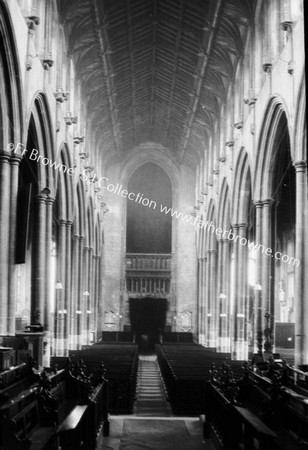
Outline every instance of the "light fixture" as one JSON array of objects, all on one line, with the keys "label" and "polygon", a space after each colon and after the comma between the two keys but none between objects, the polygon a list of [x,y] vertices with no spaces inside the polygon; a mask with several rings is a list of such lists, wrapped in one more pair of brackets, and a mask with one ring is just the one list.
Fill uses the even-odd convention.
[{"label": "light fixture", "polygon": [[85,290],[83,293],[83,296],[90,296],[90,295],[89,291]]},{"label": "light fixture", "polygon": [[76,310],[76,314],[79,314],[77,315],[82,314],[82,311],[80,310]]},{"label": "light fixture", "polygon": [[227,297],[225,294],[221,293],[220,292],[219,299],[226,299]]},{"label": "light fixture", "polygon": [[262,288],[260,284],[258,283],[255,284],[253,289],[256,291],[262,291]]},{"label": "light fixture", "polygon": [[61,282],[59,281],[58,280],[55,286],[55,289],[58,290],[64,289],[63,288],[63,286]]}]

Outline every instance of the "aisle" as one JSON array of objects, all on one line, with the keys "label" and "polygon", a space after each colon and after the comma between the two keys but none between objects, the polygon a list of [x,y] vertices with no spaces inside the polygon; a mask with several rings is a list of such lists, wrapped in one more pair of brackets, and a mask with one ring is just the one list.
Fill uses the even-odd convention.
[{"label": "aisle", "polygon": [[139,355],[139,362],[137,386],[136,400],[134,408],[134,413],[136,416],[149,417],[168,417],[172,416],[172,413],[170,405],[167,401],[160,373],[156,355],[151,355],[147,356]]},{"label": "aisle", "polygon": [[166,397],[160,373],[156,355],[139,355],[139,360],[137,394],[137,399],[135,403],[133,416],[110,416],[110,437],[103,440],[103,444],[100,450],[215,450],[212,441],[208,439],[205,442],[202,438],[202,424],[198,418],[182,417],[174,417]]},{"label": "aisle", "polygon": [[112,416],[110,419],[110,438],[104,438],[104,442],[100,450],[216,450],[211,439],[202,440],[202,424],[198,418],[166,417],[157,418],[129,416]]}]

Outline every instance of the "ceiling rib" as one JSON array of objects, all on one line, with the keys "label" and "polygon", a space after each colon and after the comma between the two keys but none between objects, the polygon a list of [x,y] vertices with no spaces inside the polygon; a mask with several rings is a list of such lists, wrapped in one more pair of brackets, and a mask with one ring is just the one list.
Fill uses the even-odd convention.
[{"label": "ceiling rib", "polygon": [[[158,20],[157,13],[157,1],[159,0],[153,0],[153,36],[152,41],[153,45],[152,52],[152,66],[151,87],[151,100],[150,109],[150,123],[152,128],[154,126],[153,125],[155,109],[154,98],[155,100],[155,82],[156,66],[155,61],[156,63],[156,51],[157,29],[157,24]],[[153,140],[153,135],[152,138]]]},{"label": "ceiling rib", "polygon": [[191,113],[188,122],[186,126],[184,142],[182,148],[180,155],[180,160],[182,161],[186,150],[190,135],[192,126],[195,116],[197,108],[202,87],[203,80],[206,70],[208,64],[209,58],[213,44],[220,11],[224,0],[218,0],[217,3],[209,37],[208,44],[205,52],[204,53],[203,60],[201,68],[200,73],[197,79],[197,85],[195,91],[195,96],[193,105],[191,109]]},{"label": "ceiling rib", "polygon": [[129,50],[130,66],[130,71],[131,87],[130,92],[131,90],[131,95],[133,115],[133,120],[134,128],[133,126],[134,136],[136,133],[136,126],[137,128],[136,119],[136,107],[135,109],[136,101],[136,91],[135,74],[134,53],[133,49],[132,26],[131,13],[130,0],[126,0],[126,13],[127,17],[128,37]]},{"label": "ceiling rib", "polygon": [[[92,15],[92,19],[94,24],[94,28],[97,39],[99,43],[99,53],[102,67],[103,71],[104,80],[106,85],[107,90],[107,94],[109,102],[109,108],[112,124],[114,140],[116,145],[117,152],[121,151],[120,150],[119,135],[120,135],[117,124],[116,107],[112,94],[114,90],[112,77],[111,75],[112,71],[108,59],[107,49],[104,42],[106,42],[108,48],[108,38],[106,33],[106,29],[101,22],[98,8],[97,4],[97,0],[89,0],[91,7]],[[103,2],[101,2],[101,7],[103,7]]]}]

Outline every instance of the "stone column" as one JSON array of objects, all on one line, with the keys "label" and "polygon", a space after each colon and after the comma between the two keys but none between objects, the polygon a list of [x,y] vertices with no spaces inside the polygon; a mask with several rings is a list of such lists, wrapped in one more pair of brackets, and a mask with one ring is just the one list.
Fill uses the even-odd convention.
[{"label": "stone column", "polygon": [[206,341],[206,319],[207,319],[206,315],[207,309],[206,305],[207,291],[206,277],[207,275],[207,259],[206,257],[202,257],[201,278],[201,302],[200,306],[201,308],[200,313],[201,317],[200,319],[201,323],[200,334],[201,332],[202,345],[205,345]]},{"label": "stone column", "polygon": [[71,315],[71,285],[72,281],[71,266],[71,260],[72,256],[71,247],[72,235],[71,237],[72,222],[67,220],[66,224],[66,243],[65,266],[65,278],[64,301],[64,310],[66,310],[66,314],[63,314],[64,330],[64,355],[66,356],[68,355],[70,332],[71,332],[70,327],[71,319],[70,321]]},{"label": "stone column", "polygon": [[82,344],[87,344],[88,338],[87,340],[88,332],[87,328],[88,326],[87,311],[88,295],[84,295],[87,291],[89,294],[89,247],[84,246],[83,249],[83,273],[82,277],[83,281],[82,294],[82,306],[81,310],[83,311],[82,318],[83,316],[82,325]]},{"label": "stone column", "polygon": [[198,290],[198,299],[197,306],[198,312],[197,310],[198,318],[198,341],[200,345],[202,342],[201,330],[202,316],[202,294],[201,290],[202,278],[201,280],[202,274],[202,258],[197,258],[198,264],[198,272],[197,270],[198,276],[198,284],[197,282]]},{"label": "stone column", "polygon": [[[266,248],[262,254],[262,280],[261,284],[262,288],[262,329],[263,333],[269,325],[271,310],[271,303],[272,305],[271,297],[272,291],[271,287],[272,279],[272,255],[266,255],[266,249],[272,249],[272,213],[273,199],[267,199],[263,201],[262,226],[262,245]],[[264,349],[269,352],[271,351],[272,347],[271,338],[266,339],[264,335]]]},{"label": "stone column", "polygon": [[8,309],[7,334],[10,335],[15,335],[15,318],[16,296],[16,282],[15,271],[16,267],[15,262],[16,240],[18,238],[16,235],[16,218],[17,206],[18,184],[18,168],[21,160],[21,156],[14,154],[10,160],[11,171],[10,176],[10,192],[9,196],[10,200],[10,214],[9,219],[10,239],[9,244],[10,248],[9,253],[10,262],[9,267],[9,286]]},{"label": "stone column", "polygon": [[94,289],[93,296],[92,306],[93,326],[93,330],[95,330],[95,341],[97,341],[98,335],[97,337],[98,323],[98,312],[99,290],[99,258],[96,254],[95,256],[94,254],[93,259],[94,284],[93,289]]},{"label": "stone column", "polygon": [[50,276],[51,270],[51,254],[52,232],[52,220],[53,204],[54,198],[50,197],[46,199],[46,249],[45,272],[45,297],[44,320],[44,329],[46,332],[44,340],[44,345],[43,366],[48,367],[50,363],[50,355],[51,333],[52,332],[51,327],[52,326],[50,305],[51,301],[51,289],[54,289],[55,287],[51,285],[51,280]]},{"label": "stone column", "polygon": [[59,232],[58,253],[58,262],[57,281],[61,282],[63,287],[59,293],[56,305],[55,313],[57,318],[57,328],[56,341],[57,339],[56,348],[56,352],[57,356],[64,356],[64,334],[65,312],[64,314],[66,299],[65,297],[66,293],[66,230],[67,220],[60,220],[58,234]]},{"label": "stone column", "polygon": [[238,307],[237,318],[238,328],[239,346],[240,344],[239,353],[239,359],[247,360],[248,356],[247,322],[248,319],[247,314],[247,265],[248,261],[247,254],[247,224],[239,224],[239,234],[238,265]]},{"label": "stone column", "polygon": [[217,340],[216,337],[216,331],[215,327],[217,323],[217,294],[216,290],[217,286],[217,279],[216,281],[217,273],[217,251],[213,248],[209,253],[210,277],[209,282],[210,286],[209,309],[209,314],[211,314],[209,317],[209,347],[216,347]]},{"label": "stone column", "polygon": [[231,320],[230,301],[230,243],[229,239],[223,239],[222,258],[223,262],[222,273],[222,292],[226,297],[225,301],[224,308],[222,308],[222,313],[227,315],[224,320],[222,328],[224,332],[225,338],[223,342],[224,347],[223,352],[230,352],[230,322]]},{"label": "stone column", "polygon": [[77,348],[81,350],[82,342],[82,333],[83,329],[82,328],[84,312],[83,303],[83,294],[84,280],[83,281],[84,272],[83,259],[84,237],[80,235],[79,240],[79,249],[78,253],[79,257],[78,266],[78,306],[77,311],[78,309],[77,320]]},{"label": "stone column", "polygon": [[[262,280],[262,263],[261,252],[259,249],[256,254],[256,278],[257,284],[260,284],[260,290],[254,290],[254,348],[258,353],[262,353],[263,347],[263,340],[262,317],[262,288],[261,284]],[[256,220],[255,241],[256,244],[261,244],[262,238],[262,215],[263,203],[260,201],[255,202],[256,211],[256,215],[255,222]]]},{"label": "stone column", "polygon": [[73,239],[72,258],[73,262],[72,269],[72,286],[71,309],[71,338],[70,349],[77,349],[77,342],[78,328],[77,324],[78,318],[78,314],[75,313],[79,308],[78,306],[79,288],[79,237],[80,236],[74,235]]},{"label": "stone column", "polygon": [[218,242],[218,246],[217,277],[216,301],[217,303],[216,326],[215,324],[217,339],[217,346],[220,352],[221,351],[222,343],[222,315],[221,317],[222,311],[222,307],[223,303],[220,297],[223,289],[223,267],[224,263],[223,258],[223,240],[219,238]]},{"label": "stone column", "polygon": [[93,313],[91,305],[93,294],[93,249],[94,248],[90,247],[86,250],[88,250],[88,271],[87,276],[88,280],[87,285],[87,289],[90,295],[89,296],[87,300],[86,309],[87,327],[86,325],[87,335],[86,333],[87,344],[91,343],[90,342],[90,336],[92,320],[92,315]]},{"label": "stone column", "polygon": [[307,206],[308,202],[307,191],[307,161],[298,161],[294,163],[296,174],[296,258],[300,261],[298,266],[295,266],[295,362],[296,366],[308,363],[308,344],[307,339],[308,325],[307,287],[307,280],[305,285],[305,276],[307,276],[308,250],[308,236],[307,229],[308,219]]},{"label": "stone column", "polygon": [[239,228],[238,224],[232,224],[232,231],[234,236],[233,245],[233,268],[232,281],[233,289],[232,308],[231,327],[232,325],[231,341],[231,345],[233,357],[236,358],[238,353],[239,340],[239,336],[238,323],[237,317],[239,310],[239,287],[238,283],[239,279],[239,243],[237,238],[238,234]]},{"label": "stone column", "polygon": [[45,304],[46,282],[45,263],[46,265],[46,217],[47,213],[46,206],[46,202],[49,198],[50,192],[49,188],[44,188],[36,198],[37,212],[37,228],[35,247],[35,258],[34,281],[34,295],[32,299],[31,310],[31,323],[43,323],[45,318]]},{"label": "stone column", "polygon": [[8,312],[8,308],[9,286],[8,282],[9,278],[9,223],[8,219],[10,214],[10,170],[9,161],[10,155],[2,151],[0,154],[0,250],[0,307],[0,335],[7,335]]},{"label": "stone column", "polygon": [[207,254],[206,273],[206,285],[205,300],[204,321],[204,326],[206,341],[206,346],[210,346],[209,339],[210,339],[210,335],[209,324],[210,322],[208,314],[210,314],[210,298],[211,294],[210,279],[210,250],[207,250]]}]

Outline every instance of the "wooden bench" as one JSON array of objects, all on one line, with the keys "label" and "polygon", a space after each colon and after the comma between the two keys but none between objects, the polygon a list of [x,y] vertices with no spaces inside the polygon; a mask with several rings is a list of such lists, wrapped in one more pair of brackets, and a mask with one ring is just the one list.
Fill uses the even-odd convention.
[{"label": "wooden bench", "polygon": [[[138,360],[137,345],[125,343],[124,344],[110,343],[111,344],[98,343],[89,348],[78,350],[70,351],[69,356],[71,360],[77,362],[82,360],[86,363],[87,367],[86,371],[87,375],[97,369],[99,364],[103,361],[104,366],[106,370],[106,376],[109,382],[109,408],[111,413],[116,414],[130,414],[133,410],[133,404],[135,396],[138,365]],[[56,362],[59,364],[59,360]]]},{"label": "wooden bench", "polygon": [[[240,420],[243,425],[243,438],[244,450],[251,450],[255,448],[259,450],[273,450],[275,447],[273,441],[277,439],[277,435],[252,412],[248,409],[243,407],[235,406],[233,407],[239,416]],[[254,442],[255,438],[258,442],[257,447]]]},{"label": "wooden bench", "polygon": [[69,414],[60,425],[56,431],[59,441],[60,446],[62,450],[83,449],[87,441],[87,413],[88,405],[76,405]]},{"label": "wooden bench", "polygon": [[226,353],[220,354],[209,350],[200,345],[192,343],[188,343],[182,344],[179,343],[175,344],[164,344],[155,346],[161,371],[171,404],[173,413],[179,415],[199,415],[203,413],[206,399],[205,395],[207,382],[210,380],[211,376],[210,372],[213,362],[218,365],[222,365],[226,360],[232,366],[233,371],[239,371],[242,364],[242,361],[231,361]]},{"label": "wooden bench", "polygon": [[25,450],[27,449],[31,450],[56,449],[55,430],[54,416],[50,413],[49,417],[47,411],[44,411],[40,408],[37,393],[37,388],[31,388],[14,398],[8,403],[1,406],[1,412],[5,412],[1,416],[2,444],[3,449]]}]

